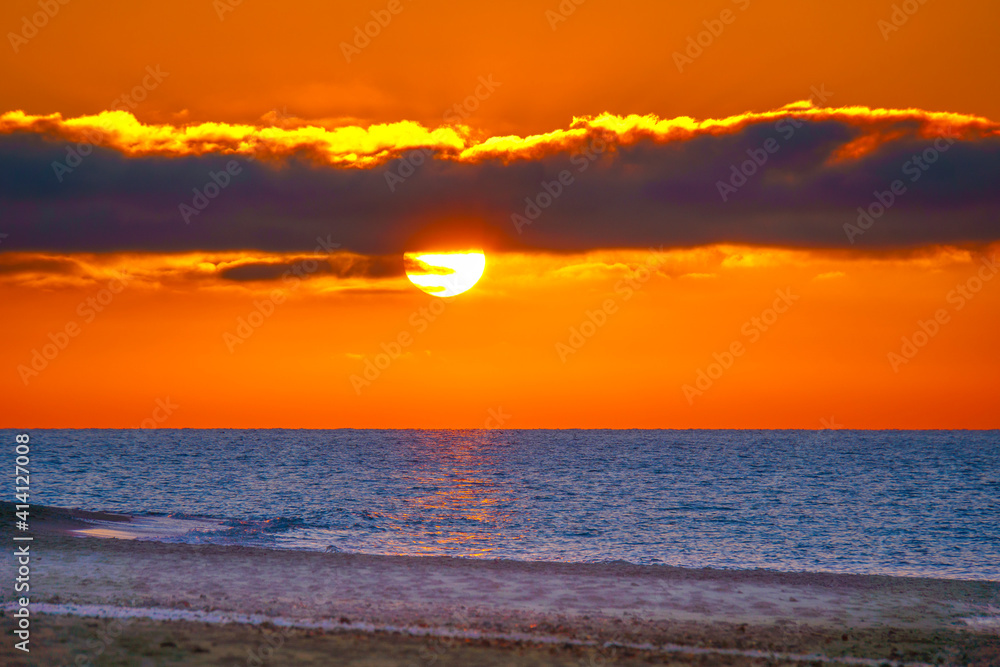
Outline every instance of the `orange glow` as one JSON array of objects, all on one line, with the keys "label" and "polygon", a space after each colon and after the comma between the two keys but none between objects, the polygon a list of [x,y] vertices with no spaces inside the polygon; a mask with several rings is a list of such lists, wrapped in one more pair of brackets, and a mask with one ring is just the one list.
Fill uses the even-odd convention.
[{"label": "orange glow", "polygon": [[[416,485],[434,487],[434,491],[416,499],[397,519],[403,519],[447,515],[482,524],[485,528],[478,532],[443,530],[433,540],[433,544],[417,545],[416,555],[440,555],[442,546],[460,546],[462,550],[458,555],[469,557],[486,557],[495,549],[490,540],[492,527],[508,519],[509,515],[497,508],[504,499],[499,490],[482,471],[496,464],[493,457],[467,441],[457,443],[446,438],[435,443],[435,448],[427,453],[434,454],[437,465],[431,469],[416,471],[413,480]],[[397,555],[415,555],[413,551]],[[490,438],[490,434],[483,434],[483,440]],[[433,534],[439,527],[432,527]]]},{"label": "orange glow", "polygon": [[883,136],[880,131],[890,122],[913,121],[915,134],[923,137],[954,136],[966,139],[1000,135],[1000,124],[977,116],[910,109],[874,109],[866,107],[818,108],[807,102],[797,102],[773,111],[698,121],[687,116],[663,120],[654,115],[617,116],[609,113],[574,119],[569,128],[524,137],[513,135],[476,139],[466,126],[427,128],[409,121],[381,125],[332,127],[312,125],[291,128],[263,125],[235,125],[214,122],[179,126],[142,124],[126,111],[108,111],[92,116],[64,119],[57,113],[44,116],[30,116],[19,110],[0,114],[0,133],[27,132],[42,133],[75,142],[86,141],[117,150],[129,156],[161,155],[173,157],[213,153],[278,158],[302,151],[322,163],[343,167],[374,167],[417,147],[436,149],[443,158],[461,161],[536,159],[554,153],[579,149],[598,136],[625,145],[645,139],[661,143],[687,140],[700,135],[730,133],[754,123],[771,122],[790,117],[814,120],[842,120],[868,129],[868,134],[840,150],[838,159],[862,156],[885,141],[900,136],[902,132]]},{"label": "orange glow", "polygon": [[[240,282],[223,279],[219,267],[252,259],[288,260],[299,256],[210,253],[175,255],[95,255],[76,259],[64,278],[39,281],[34,269],[5,270],[0,295],[13,322],[0,361],[8,370],[0,386],[6,417],[22,426],[138,426],[165,396],[180,406],[162,427],[246,426],[251,427],[485,427],[492,407],[512,416],[503,427],[822,427],[822,417],[853,428],[996,428],[995,396],[1000,392],[998,375],[976,371],[1000,363],[993,330],[1000,299],[1000,280],[988,282],[958,310],[948,294],[971,278],[1000,248],[929,248],[904,252],[867,253],[714,246],[652,253],[645,251],[599,251],[576,255],[494,253],[479,285],[460,299],[444,301],[415,291],[403,275],[373,279],[320,276],[286,285],[280,281]],[[691,405],[681,390],[736,340],[748,350]],[[941,308],[951,318],[918,354],[895,372],[887,357]],[[740,328],[774,302],[776,289],[790,288],[801,300],[752,344]],[[78,312],[79,304],[99,291],[126,262],[135,279],[88,323]],[[25,385],[18,371],[72,320],[82,331]],[[230,353],[225,337],[277,288],[285,297],[270,316]],[[585,344],[562,360],[558,349],[610,298],[618,308]],[[387,347],[396,355],[374,381],[356,391],[350,380]],[[403,332],[412,342],[393,349]]]},{"label": "orange glow", "polygon": [[[1000,6],[988,0],[966,0],[948,5],[923,4],[918,16],[887,41],[876,24],[889,18],[892,3],[846,0],[835,5],[754,1],[693,65],[679,72],[671,57],[729,2],[664,3],[651,0],[624,0],[618,3],[588,3],[554,30],[544,14],[560,3],[531,0],[463,4],[434,0],[410,4],[363,53],[347,62],[339,48],[370,15],[371,0],[298,0],[289,7],[272,3],[240,3],[221,18],[206,0],[177,0],[168,6],[136,6],[124,11],[114,2],[84,11],[64,10],[17,53],[7,45],[0,53],[4,86],[0,88],[0,110],[23,109],[32,115],[62,111],[67,117],[96,114],[142,82],[145,67],[160,65],[169,76],[132,109],[146,122],[217,121],[248,124],[275,107],[300,117],[383,123],[411,119],[426,127],[436,126],[448,110],[474,92],[480,77],[493,76],[501,85],[464,121],[493,135],[542,133],[564,125],[574,115],[654,113],[661,117],[725,118],[750,110],[772,109],[809,95],[811,87],[826,86],[834,105],[955,110],[1000,119],[1000,95],[982,80],[1000,61],[1000,43],[994,38]],[[39,10],[34,0],[10,0],[0,10],[4,31],[17,29],[23,15]]]},{"label": "orange glow", "polygon": [[[181,405],[161,427],[482,427],[497,406],[513,416],[504,427],[821,427],[823,418],[856,428],[1000,428],[997,332],[1000,280],[987,282],[960,310],[948,297],[998,251],[996,199],[987,195],[1000,125],[1000,94],[988,81],[1000,65],[1000,3],[988,0],[927,3],[891,36],[880,32],[894,1],[844,0],[838,3],[625,0],[581,3],[556,26],[546,17],[562,0],[508,0],[498,3],[409,0],[369,44],[347,59],[340,45],[372,18],[372,0],[268,2],[69,3],[22,43],[9,40],[39,8],[38,0],[7,0],[0,8],[7,44],[0,52],[0,138],[6,199],[0,199],[0,297],[6,328],[0,359],[4,426],[138,427],[165,396]],[[844,232],[904,171],[880,152],[943,136],[969,141],[907,193],[888,218],[861,239]],[[401,250],[483,248],[490,258],[481,278],[457,299],[439,299],[413,288]],[[733,156],[759,147],[738,140],[788,117],[831,124],[794,139],[733,198],[724,191]],[[533,161],[591,150],[600,140],[609,150],[537,224],[522,228],[516,219],[565,160]],[[196,169],[199,155],[267,161],[192,222],[184,210],[219,166]],[[682,69],[674,58],[725,5],[739,17]],[[740,330],[789,287],[802,297],[752,344]],[[888,357],[942,308],[950,319],[917,354],[894,368]],[[747,351],[690,402],[683,390],[736,341]],[[55,142],[91,143],[115,153],[90,158],[67,178],[48,159],[72,148]],[[391,162],[425,148],[432,161],[397,190]],[[301,247],[321,231],[344,245],[331,254],[254,250]],[[306,262],[322,268],[305,276],[285,276],[286,267]],[[640,251],[647,244],[712,244]]]}]

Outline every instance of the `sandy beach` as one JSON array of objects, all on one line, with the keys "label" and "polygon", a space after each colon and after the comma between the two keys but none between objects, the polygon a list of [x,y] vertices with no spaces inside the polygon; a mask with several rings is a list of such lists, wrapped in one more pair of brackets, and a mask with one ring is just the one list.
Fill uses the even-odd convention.
[{"label": "sandy beach", "polygon": [[[33,649],[27,661],[8,639],[0,649],[4,664],[136,664],[248,665],[349,664],[367,665],[554,664],[807,664],[832,660],[845,664],[1000,664],[1000,587],[999,583],[857,575],[701,570],[619,563],[571,564],[323,553],[81,537],[71,531],[83,525],[78,516],[52,509],[38,522],[32,563]],[[11,637],[13,591],[4,587],[4,634]],[[4,580],[13,581],[13,562],[4,559]]]}]

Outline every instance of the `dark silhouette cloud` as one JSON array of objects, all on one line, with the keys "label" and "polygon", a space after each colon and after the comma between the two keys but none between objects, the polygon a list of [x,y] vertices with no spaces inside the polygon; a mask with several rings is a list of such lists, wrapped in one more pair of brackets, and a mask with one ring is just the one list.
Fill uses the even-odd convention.
[{"label": "dark silhouette cloud", "polygon": [[[331,260],[324,272],[339,275],[399,275],[403,265],[396,259],[423,231],[447,219],[454,227],[476,227],[488,248],[566,251],[619,247],[672,247],[724,242],[801,247],[900,248],[939,243],[980,243],[1000,239],[1000,138],[988,135],[953,142],[925,137],[903,124],[882,130],[881,144],[851,152],[866,135],[865,127],[833,120],[788,122],[754,123],[737,132],[666,142],[643,140],[627,145],[585,146],[583,151],[548,153],[535,160],[463,162],[432,158],[415,167],[405,158],[367,169],[339,169],[296,158],[267,163],[229,156],[127,158],[112,149],[96,148],[78,161],[66,162],[70,145],[38,135],[0,135],[0,232],[8,234],[1,250],[68,252],[227,250],[232,249],[310,253],[321,237],[340,244],[342,250],[383,258],[347,263]],[[290,265],[252,264],[226,270],[229,280],[267,280],[289,269]],[[895,180],[904,187],[862,233],[851,236],[843,226],[857,223],[859,207],[876,211],[880,196],[886,203]],[[57,172],[52,163],[72,164],[72,170]],[[234,160],[239,173],[225,173]],[[186,220],[180,205],[190,207]]]},{"label": "dark silhouette cloud", "polygon": [[220,270],[220,278],[233,281],[268,281],[277,280],[285,276],[293,276],[306,279],[315,276],[333,276],[339,278],[384,278],[404,275],[402,258],[395,256],[365,256],[345,254],[339,254],[327,258],[317,257],[305,257],[283,262],[247,262]]},{"label": "dark silhouette cloud", "polygon": [[70,258],[48,257],[34,257],[30,256],[5,254],[0,253],[0,275],[9,275],[29,273],[36,273],[66,275],[74,275],[80,273],[78,264]]}]

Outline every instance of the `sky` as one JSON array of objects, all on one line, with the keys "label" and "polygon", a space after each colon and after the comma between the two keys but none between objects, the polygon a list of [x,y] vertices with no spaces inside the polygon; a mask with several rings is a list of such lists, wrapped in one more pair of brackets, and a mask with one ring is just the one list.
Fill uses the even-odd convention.
[{"label": "sky", "polygon": [[[166,5],[11,0],[0,12],[0,312],[6,325],[0,355],[3,427],[564,428],[997,428],[1000,356],[994,341],[1000,303],[1000,97],[990,78],[1000,64],[999,6],[989,2],[805,3],[756,0],[674,3],[577,0],[472,4],[409,0],[340,3],[184,0]],[[404,252],[483,249],[486,271],[473,289],[438,299],[407,280]]]}]

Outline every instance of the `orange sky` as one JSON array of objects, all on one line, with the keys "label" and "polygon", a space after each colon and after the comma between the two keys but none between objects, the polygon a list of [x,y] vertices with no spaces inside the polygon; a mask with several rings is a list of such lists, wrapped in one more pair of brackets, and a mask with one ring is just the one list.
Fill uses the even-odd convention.
[{"label": "orange sky", "polygon": [[[893,248],[681,243],[652,252],[637,246],[558,251],[540,247],[550,227],[540,224],[514,246],[487,251],[487,272],[474,290],[446,302],[419,292],[400,275],[320,276],[290,283],[224,280],[222,269],[243,262],[291,262],[302,255],[233,244],[224,250],[59,251],[17,247],[13,210],[1,210],[0,307],[5,327],[0,366],[2,427],[196,427],[825,428],[999,428],[1000,354],[995,344],[1000,287],[988,263],[1000,249],[999,238],[951,244],[903,243]],[[625,145],[721,132],[675,116],[725,120],[742,129],[746,112],[765,113],[802,99],[859,112],[798,109],[798,117],[852,123],[854,112],[875,129],[837,154],[849,163],[900,137],[877,123],[915,120],[922,138],[957,130],[969,141],[996,138],[1000,96],[990,79],[1000,66],[1000,4],[983,1],[929,2],[889,33],[893,2],[800,3],[753,0],[679,3],[587,1],[552,27],[559,0],[477,3],[401,0],[385,26],[347,61],[342,46],[388,2],[242,2],[221,15],[210,0],[179,0],[166,5],[70,0],[36,32],[25,33],[21,18],[40,11],[36,1],[9,0],[0,9],[0,136],[42,132],[48,141],[80,140],[81,127],[100,127],[112,134],[99,142],[126,157],[171,160],[190,155],[309,154],[320,169],[377,169],[413,146],[433,147],[455,164],[550,158],[596,132],[611,131]],[[276,289],[284,299],[244,343],[225,337]],[[725,11],[732,20],[679,71],[674,55]],[[366,385],[355,378],[403,333],[413,341]],[[579,349],[572,346],[572,330],[609,302],[613,311]],[[768,317],[781,289],[800,297],[758,335],[751,318]],[[744,351],[709,385],[698,376],[735,344]],[[904,338],[921,331],[921,322],[935,334],[903,363]],[[120,293],[102,292],[124,269],[130,277]],[[34,352],[64,342],[44,363]],[[58,196],[28,204],[43,212]],[[650,279],[626,287],[645,266]],[[87,178],[125,179],[90,169]],[[108,298],[100,313],[85,301]],[[443,307],[433,321],[420,308]],[[122,102],[138,86],[144,99]],[[608,219],[608,229],[630,221]]]},{"label": "orange sky", "polygon": [[[105,110],[119,96],[142,82],[145,67],[160,65],[170,75],[134,109],[143,121],[168,121],[185,112],[184,120],[248,122],[275,108],[303,118],[346,117],[385,122],[409,119],[434,125],[450,107],[474,93],[479,77],[492,74],[501,85],[468,120],[492,132],[538,132],[565,125],[571,117],[604,112],[712,117],[774,108],[809,95],[810,87],[825,84],[836,104],[943,110],[1000,118],[1000,98],[983,77],[1000,63],[1000,44],[995,38],[1000,6],[987,0],[924,3],[904,25],[884,38],[877,22],[890,20],[893,3],[858,0],[830,3],[723,0],[678,3],[626,0],[612,3],[588,0],[553,31],[545,13],[560,6],[557,0],[512,0],[501,3],[456,3],[449,0],[401,0],[402,11],[349,63],[339,47],[388,3],[368,0],[263,2],[242,2],[220,19],[210,0],[178,0],[165,5],[111,0],[79,4],[72,0],[16,53],[9,43],[0,51],[0,109],[74,116]],[[735,18],[690,66],[679,72],[672,55],[727,8]],[[5,33],[20,29],[23,17],[39,10],[36,0],[7,0],[0,9],[0,25]]]},{"label": "orange sky", "polygon": [[[1000,385],[995,369],[1000,361],[994,334],[1000,298],[1000,279],[986,282],[967,299],[955,290],[980,273],[982,255],[953,248],[906,257],[848,257],[812,252],[718,247],[669,252],[610,251],[571,256],[501,254],[489,257],[486,276],[471,292],[446,302],[416,291],[401,277],[371,284],[316,278],[281,288],[286,299],[240,344],[225,339],[276,286],[246,287],[220,283],[208,262],[221,257],[186,258],[174,264],[205,266],[200,276],[172,275],[171,257],[90,257],[90,277],[32,288],[7,283],[1,288],[6,321],[16,321],[0,354],[6,410],[21,425],[129,427],[151,416],[160,398],[179,405],[162,426],[335,427],[484,427],[492,409],[509,416],[505,427],[823,427],[822,419],[851,428],[995,428],[995,401]],[[14,373],[71,321],[81,329],[38,375]],[[684,389],[737,341],[745,350],[705,392],[688,401]],[[911,337],[941,309],[949,318],[909,361],[893,363],[888,354],[902,354],[902,336]],[[351,381],[402,333],[413,341],[367,385]],[[131,282],[98,313],[78,304],[101,293],[120,267],[131,267]],[[612,299],[606,322],[572,354],[571,334]],[[768,327],[778,289],[799,298]]]}]

